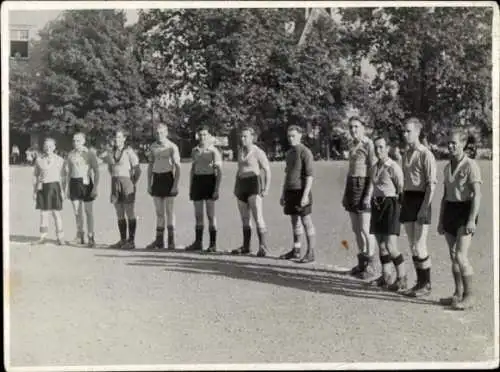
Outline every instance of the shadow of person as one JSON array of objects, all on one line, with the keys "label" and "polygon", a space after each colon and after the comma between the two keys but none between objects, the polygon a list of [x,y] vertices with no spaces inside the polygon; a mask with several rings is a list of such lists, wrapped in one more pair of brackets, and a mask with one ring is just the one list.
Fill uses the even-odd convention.
[{"label": "shadow of person", "polygon": [[[269,262],[261,263],[256,260],[232,260],[228,257],[224,260],[217,257],[206,258],[201,255],[192,254],[186,255],[181,254],[158,256],[136,255],[122,256],[120,257],[136,259],[126,263],[130,266],[139,266],[162,267],[165,271],[208,276],[218,276],[232,279],[258,282],[312,292],[363,299],[370,299],[440,306],[438,301],[427,299],[405,297],[398,293],[387,291],[371,285],[363,281],[354,279],[325,269],[319,270],[313,268],[296,265],[275,265]],[[117,255],[99,255],[106,257],[112,257]]]},{"label": "shadow of person", "polygon": [[[39,240],[40,238],[41,237],[37,236],[15,235],[11,234],[10,236],[9,234],[9,241],[13,243],[30,244],[35,242]],[[54,239],[45,239],[45,242],[51,244],[55,244],[58,242]]]}]

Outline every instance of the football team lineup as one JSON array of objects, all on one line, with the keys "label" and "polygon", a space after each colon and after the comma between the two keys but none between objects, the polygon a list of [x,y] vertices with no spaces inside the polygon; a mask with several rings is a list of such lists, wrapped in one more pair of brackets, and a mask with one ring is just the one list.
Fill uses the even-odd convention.
[{"label": "football team lineup", "polygon": [[[401,160],[389,157],[390,140],[382,135],[370,139],[364,135],[364,121],[358,117],[350,117],[349,128],[353,143],[349,152],[349,164],[341,206],[348,212],[358,251],[358,264],[349,272],[352,276],[366,280],[372,285],[411,297],[424,297],[431,293],[431,259],[427,247],[427,237],[432,218],[431,208],[437,182],[437,163],[431,151],[418,141],[423,126],[417,118],[408,118],[402,132],[408,146]],[[85,147],[85,135],[77,132],[73,137],[73,149],[64,160],[54,153],[56,146],[54,139],[47,138],[44,143],[44,154],[35,160],[33,196],[40,214],[40,237],[33,245],[45,244],[47,238],[49,215],[53,215],[58,245],[75,244],[96,248],[93,207],[100,180],[98,156]],[[473,269],[467,256],[477,225],[480,206],[482,178],[478,164],[466,154],[468,135],[462,130],[451,130],[448,141],[450,160],[444,170],[444,193],[439,206],[438,233],[444,236],[449,248],[454,285],[452,296],[440,298],[440,303],[456,310],[464,310],[474,307]],[[279,202],[285,215],[290,216],[293,246],[278,258],[303,263],[315,262],[316,232],[312,217],[313,201],[312,191],[314,162],[311,151],[301,143],[303,128],[293,125],[286,130],[290,148],[286,155],[284,178]],[[268,230],[263,211],[263,199],[270,192],[271,170],[266,154],[254,142],[256,134],[252,127],[243,127],[240,132],[241,146],[239,150],[234,190],[242,225],[243,242],[241,246],[230,251],[235,255],[249,254],[254,221],[258,239],[257,258],[269,255],[267,236]],[[159,123],[155,129],[156,140],[151,146],[146,178],[147,192],[154,200],[156,227],[154,240],[146,246],[146,250],[165,249],[171,251],[177,248],[176,239],[175,198],[178,194],[181,169],[179,150],[168,138],[168,127]],[[195,213],[195,241],[186,247],[186,251],[203,252],[204,215],[206,211],[210,243],[205,252],[217,253],[217,235],[216,202],[219,198],[222,170],[222,154],[211,144],[210,127],[201,125],[196,132],[200,144],[193,149],[188,198],[193,202]],[[111,178],[110,202],[114,204],[120,240],[109,247],[119,249],[134,249],[137,221],[135,209],[136,185],[141,176],[141,169],[137,155],[126,143],[126,132],[117,128],[112,149],[100,156],[108,168]],[[65,197],[71,201],[76,222],[77,236],[71,243],[64,240],[64,229],[60,211]],[[402,223],[405,229],[416,275],[416,284],[408,286],[407,265],[397,245]],[[376,276],[375,261],[377,248],[382,271]],[[392,280],[390,273],[393,265],[396,270],[396,279]],[[306,248],[301,250],[302,234],[306,239]],[[167,229],[167,246],[163,235]],[[87,235],[83,227],[86,218]]]},{"label": "football team lineup", "polygon": [[[10,225],[13,315],[13,359],[16,364],[49,364],[78,361],[84,364],[92,360],[80,354],[78,347],[99,334],[101,341],[92,346],[92,355],[106,363],[220,362],[229,360],[266,362],[281,361],[363,361],[424,360],[432,347],[434,358],[450,360],[481,360],[492,355],[493,318],[493,271],[491,226],[492,214],[491,162],[478,161],[482,177],[480,217],[469,254],[475,270],[474,302],[464,303],[464,284],[458,281],[458,291],[453,274],[462,267],[451,259],[446,240],[438,232],[444,177],[449,161],[437,162],[430,178],[437,177],[430,215],[427,240],[427,255],[432,257],[432,289],[430,285],[430,266],[414,260],[404,223],[399,224],[405,199],[392,197],[404,190],[405,178],[399,162],[386,158],[385,138],[365,139],[361,122],[350,122],[352,134],[364,139],[349,153],[357,155],[346,162],[313,162],[311,197],[303,201],[294,194],[292,217],[283,216],[288,199],[284,192],[286,163],[268,162],[254,146],[253,130],[242,131],[240,141],[255,150],[242,154],[239,162],[223,163],[218,177],[219,155],[210,144],[210,136],[202,126],[199,130],[200,144],[192,151],[194,162],[180,164],[180,179],[161,172],[170,169],[175,173],[176,155],[171,144],[157,141],[159,163],[134,167],[135,158],[122,131],[114,133],[115,151],[103,154],[98,179],[91,172],[88,178],[66,181],[65,194],[58,170],[64,160],[47,159],[46,177],[54,176],[61,186],[31,184],[32,168],[11,167],[11,221]],[[372,161],[381,167],[372,169],[373,179],[381,178],[371,189],[370,211],[351,212],[347,209],[368,209],[363,196],[363,154],[371,154]],[[56,216],[56,229],[69,235],[80,229],[86,233],[68,245],[62,233],[52,241],[51,213]],[[409,323],[419,325],[407,337],[410,348],[400,348],[399,328]],[[55,211],[38,211],[43,219],[34,218],[33,198],[25,198],[30,192]],[[390,328],[395,338],[368,345],[360,341],[368,331],[373,339],[387,332]],[[152,342],[147,350],[133,340],[117,343],[112,340],[137,332],[140,338]],[[89,306],[107,329],[103,334],[81,310]],[[76,201],[77,209],[69,208],[68,200],[81,192],[87,198],[97,195],[92,203]],[[94,239],[89,239],[88,220],[77,218],[92,206]],[[276,350],[275,335],[294,335],[285,349]],[[461,135],[450,134],[449,151],[464,148]],[[78,333],[61,334],[62,321],[77,322]],[[152,184],[156,171],[172,196],[153,198],[152,194],[166,192],[166,187]],[[368,230],[368,239],[352,230],[354,217]],[[111,327],[118,310],[122,320],[135,313],[126,326]],[[313,305],[321,322],[298,320],[310,312]],[[192,345],[190,354],[165,342],[176,338],[180,345]],[[410,319],[395,315],[375,323],[373,318],[393,314],[412,314]],[[193,327],[206,330],[194,338],[184,333]],[[75,142],[87,155],[83,135],[75,135]],[[156,315],[138,322],[136,316],[140,314],[166,314],[160,320]],[[220,311],[225,314],[224,329],[218,328]],[[166,212],[163,220],[157,218],[155,207]],[[139,348],[141,353],[126,353],[124,347]],[[47,338],[73,341],[45,344]],[[153,345],[157,342],[167,348],[169,356]],[[207,338],[210,333],[219,340],[216,346]],[[55,144],[49,140],[44,144],[48,153]],[[262,338],[262,328],[267,335],[258,346],[253,340]],[[374,214],[380,217],[370,230],[370,223]],[[296,352],[295,341],[307,346]],[[360,303],[374,303],[355,312]],[[244,338],[237,329],[246,323]],[[169,250],[169,221],[173,235]],[[42,235],[32,237],[41,224]],[[49,330],[41,331],[41,324],[51,325]],[[259,169],[259,178],[251,177],[255,169]],[[395,212],[378,214],[377,208]],[[189,319],[179,318],[179,313],[189,314]],[[330,320],[319,314],[335,314]],[[471,309],[465,313],[454,310],[463,308]],[[412,123],[406,136],[412,136]],[[168,211],[168,200],[175,202]],[[41,237],[49,244],[38,244]],[[164,130],[158,126],[157,137]],[[80,295],[74,297],[75,285]],[[255,323],[247,324],[249,315]],[[58,301],[40,300],[50,297]],[[46,348],[32,349],[39,344]]]}]

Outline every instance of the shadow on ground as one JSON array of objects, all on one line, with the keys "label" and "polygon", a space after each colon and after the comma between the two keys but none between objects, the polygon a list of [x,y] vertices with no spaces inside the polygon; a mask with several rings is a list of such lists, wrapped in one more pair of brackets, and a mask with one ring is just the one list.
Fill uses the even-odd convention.
[{"label": "shadow on ground", "polygon": [[313,292],[364,299],[373,299],[427,305],[439,305],[439,301],[417,298],[410,298],[397,293],[391,292],[369,285],[365,282],[348,277],[332,270],[322,269],[318,270],[312,267],[273,264],[271,258],[262,264],[253,262],[232,261],[231,256],[206,258],[199,254],[191,253],[174,253],[161,255],[120,255],[98,254],[99,257],[132,259],[127,265],[131,266],[162,267],[167,271],[210,276],[220,276],[240,280],[251,281]]}]

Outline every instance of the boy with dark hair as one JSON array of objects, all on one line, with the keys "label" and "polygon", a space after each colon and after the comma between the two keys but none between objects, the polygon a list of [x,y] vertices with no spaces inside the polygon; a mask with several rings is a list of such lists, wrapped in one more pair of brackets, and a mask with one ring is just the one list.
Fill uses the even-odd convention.
[{"label": "boy with dark hair", "polygon": [[311,216],[312,208],[312,191],[311,193],[313,178],[313,156],[310,150],[305,146],[301,142],[303,131],[301,127],[293,125],[288,128],[287,133],[288,139],[291,146],[286,155],[286,164],[285,175],[280,203],[284,208],[284,214],[290,215],[292,224],[294,245],[290,251],[279,257],[283,259],[287,259],[298,258],[300,251],[300,241],[302,231],[299,219],[305,229],[308,246],[306,252],[298,262],[301,263],[306,263],[314,261],[315,236],[315,230]]},{"label": "boy with dark hair", "polygon": [[210,243],[207,252],[216,252],[216,239],[217,231],[215,213],[215,201],[218,200],[221,175],[222,158],[220,153],[213,143],[213,139],[210,135],[210,131],[208,125],[203,125],[197,129],[197,136],[200,144],[192,149],[192,164],[190,176],[190,200],[193,201],[196,221],[195,230],[195,242],[186,248],[186,250],[197,251],[202,251],[204,223],[204,206],[206,206],[206,211],[209,224]]}]

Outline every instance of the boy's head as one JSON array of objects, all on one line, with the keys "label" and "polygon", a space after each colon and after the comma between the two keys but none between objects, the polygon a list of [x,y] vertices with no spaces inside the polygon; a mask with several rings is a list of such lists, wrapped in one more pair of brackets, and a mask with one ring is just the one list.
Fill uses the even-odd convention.
[{"label": "boy's head", "polygon": [[211,136],[210,132],[210,128],[206,125],[200,125],[202,126],[198,127],[196,132],[197,138],[200,143],[202,146],[207,144]]},{"label": "boy's head", "polygon": [[295,146],[301,143],[301,141],[303,133],[303,129],[299,126],[295,125],[292,125],[288,127],[287,132],[287,137],[289,142],[291,146]]}]

